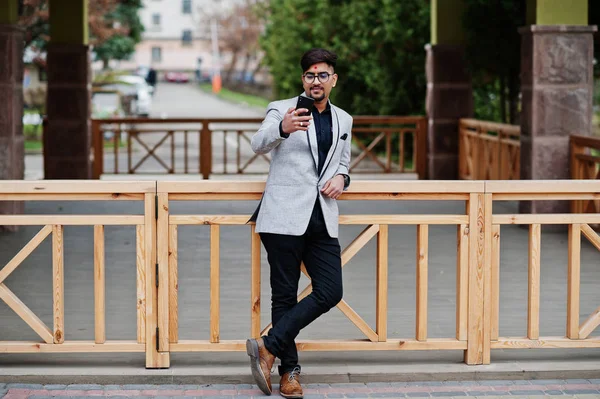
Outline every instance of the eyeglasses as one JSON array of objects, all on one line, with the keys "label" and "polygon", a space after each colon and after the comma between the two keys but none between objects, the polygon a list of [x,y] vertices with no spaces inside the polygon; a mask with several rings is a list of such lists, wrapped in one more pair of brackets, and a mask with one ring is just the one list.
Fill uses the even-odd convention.
[{"label": "eyeglasses", "polygon": [[320,72],[316,74],[310,72],[306,72],[308,73],[303,74],[303,78],[306,83],[309,84],[313,83],[313,82],[317,77],[320,83],[326,83],[329,79],[329,77],[333,75],[327,72]]}]

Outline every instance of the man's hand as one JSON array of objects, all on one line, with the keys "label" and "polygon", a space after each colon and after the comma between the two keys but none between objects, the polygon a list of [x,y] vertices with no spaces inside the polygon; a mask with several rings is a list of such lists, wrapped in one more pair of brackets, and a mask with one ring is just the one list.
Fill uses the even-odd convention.
[{"label": "man's hand", "polygon": [[296,110],[295,107],[290,107],[284,116],[282,123],[282,129],[283,133],[289,134],[298,131],[307,131],[309,126],[312,119],[312,115],[304,116],[297,116],[310,110],[303,108]]},{"label": "man's hand", "polygon": [[337,199],[343,192],[344,186],[344,177],[341,175],[337,175],[328,181],[326,183],[321,191],[323,195],[333,199]]}]

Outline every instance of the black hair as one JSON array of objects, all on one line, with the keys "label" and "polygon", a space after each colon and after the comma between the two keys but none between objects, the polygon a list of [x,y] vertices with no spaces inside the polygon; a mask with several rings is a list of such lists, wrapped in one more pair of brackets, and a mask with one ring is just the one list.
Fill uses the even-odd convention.
[{"label": "black hair", "polygon": [[303,72],[309,69],[312,65],[323,62],[332,67],[335,68],[337,61],[337,55],[333,52],[325,49],[319,48],[314,48],[304,53],[302,57],[300,62]]}]

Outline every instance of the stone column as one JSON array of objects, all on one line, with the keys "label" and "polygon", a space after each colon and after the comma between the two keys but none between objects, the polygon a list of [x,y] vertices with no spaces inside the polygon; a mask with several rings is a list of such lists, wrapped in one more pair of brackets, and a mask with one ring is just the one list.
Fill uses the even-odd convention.
[{"label": "stone column", "polygon": [[47,65],[48,86],[47,103],[47,124],[44,136],[44,167],[46,179],[88,179],[92,177],[90,156],[91,136],[90,126],[91,108],[91,83],[90,50],[88,44],[88,0],[50,0],[50,34],[51,40],[48,46]]},{"label": "stone column", "polygon": [[426,45],[427,56],[426,61],[427,89],[426,110],[428,121],[428,178],[449,180],[458,178],[459,119],[465,117],[471,117],[473,112],[473,106],[471,78],[467,71],[465,60],[464,47],[460,45],[444,44]]},{"label": "stone column", "polygon": [[[521,179],[569,179],[569,135],[574,134],[590,135],[591,130],[593,91],[593,37],[596,27],[586,26],[551,25],[546,26],[532,25],[521,29],[522,43],[521,78],[522,83],[521,158]],[[521,211],[529,213],[562,212],[569,212],[568,201],[535,201],[521,203]]]},{"label": "stone column", "polygon": [[[24,141],[22,120],[23,112],[23,90],[22,86],[23,74],[23,30],[13,24],[0,24],[0,180],[22,180],[24,176]],[[23,202],[0,201],[0,214],[17,214],[23,212]],[[7,230],[14,231],[16,227],[8,226],[0,226],[0,230]]]},{"label": "stone column", "polygon": [[47,125],[44,132],[44,165],[45,179],[91,179],[90,147],[91,143],[91,88],[90,51],[88,45],[74,44],[54,44],[50,43],[48,47],[47,66],[48,87],[47,102]]}]

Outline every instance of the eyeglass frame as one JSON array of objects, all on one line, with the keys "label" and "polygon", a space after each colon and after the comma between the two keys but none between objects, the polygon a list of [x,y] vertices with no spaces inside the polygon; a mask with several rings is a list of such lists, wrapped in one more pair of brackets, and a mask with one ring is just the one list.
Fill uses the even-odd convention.
[{"label": "eyeglass frame", "polygon": [[[331,76],[335,75],[335,73],[331,73],[323,71],[323,72],[316,73],[316,74],[312,72],[307,72],[303,74],[302,75],[303,81],[308,84],[312,84],[315,80],[316,79],[318,79],[320,83],[325,83],[329,81]],[[319,76],[321,74],[327,74],[327,79],[323,81]],[[307,75],[312,75],[313,77],[311,81],[307,83],[306,79]]]}]

